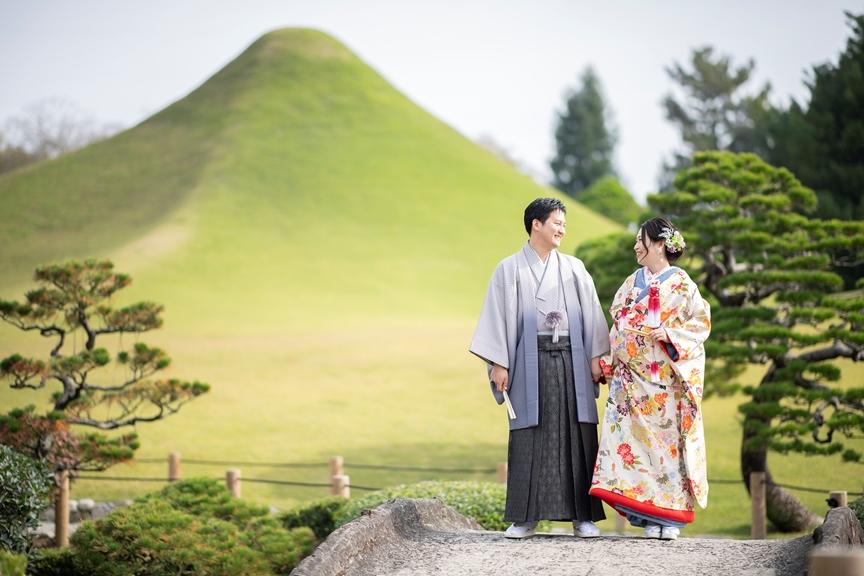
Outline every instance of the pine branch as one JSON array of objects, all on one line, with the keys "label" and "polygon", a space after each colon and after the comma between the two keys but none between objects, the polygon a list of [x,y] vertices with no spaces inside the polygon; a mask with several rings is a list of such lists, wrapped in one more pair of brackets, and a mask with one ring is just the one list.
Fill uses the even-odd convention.
[{"label": "pine branch", "polygon": [[837,340],[830,346],[799,354],[795,358],[811,363],[840,358],[848,358],[857,361],[864,360],[864,351],[858,346],[853,347],[845,342]]}]

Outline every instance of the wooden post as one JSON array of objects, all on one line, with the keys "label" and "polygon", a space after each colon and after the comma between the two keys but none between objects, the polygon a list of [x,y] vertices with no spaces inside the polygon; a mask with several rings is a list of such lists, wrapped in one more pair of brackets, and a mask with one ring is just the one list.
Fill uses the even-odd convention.
[{"label": "wooden post", "polygon": [[337,475],[333,477],[333,486],[332,491],[333,495],[340,496],[346,498],[350,498],[350,477],[346,475]]},{"label": "wooden post", "polygon": [[765,539],[767,534],[766,515],[766,493],[765,472],[751,472],[750,479],[751,511],[752,520],[751,529],[751,539]]},{"label": "wooden post", "polygon": [[330,458],[331,495],[340,496],[342,489],[337,479],[344,475],[344,461],[343,457],[338,455]]},{"label": "wooden post", "polygon": [[821,548],[811,553],[809,560],[809,568],[807,574],[811,576],[859,576],[864,574],[864,551],[852,548]]},{"label": "wooden post", "polygon": [[331,478],[334,476],[340,476],[344,474],[344,457],[336,455],[330,458],[330,472]]},{"label": "wooden post", "polygon": [[178,452],[171,452],[168,457],[168,482],[174,482],[181,479],[181,454]]},{"label": "wooden post", "polygon": [[501,462],[497,464],[497,481],[500,483],[506,484],[508,475],[508,462]]},{"label": "wooden post", "polygon": [[838,507],[848,507],[848,495],[847,491],[833,491],[829,493],[829,499],[832,499],[836,501]]},{"label": "wooden post", "polygon": [[226,484],[233,497],[237,498],[241,498],[241,471],[238,469],[230,469],[226,471]]},{"label": "wooden post", "polygon": [[63,470],[56,473],[55,477],[56,481],[55,514],[55,545],[59,548],[69,546],[69,511],[70,489],[69,474],[68,470]]}]

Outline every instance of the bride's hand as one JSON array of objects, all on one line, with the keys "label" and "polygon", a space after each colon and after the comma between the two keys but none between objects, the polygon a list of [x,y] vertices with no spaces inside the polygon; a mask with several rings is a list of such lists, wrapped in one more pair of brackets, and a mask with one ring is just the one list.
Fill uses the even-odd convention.
[{"label": "bride's hand", "polygon": [[664,327],[660,327],[655,329],[654,329],[649,333],[649,337],[656,343],[666,342],[670,341]]}]

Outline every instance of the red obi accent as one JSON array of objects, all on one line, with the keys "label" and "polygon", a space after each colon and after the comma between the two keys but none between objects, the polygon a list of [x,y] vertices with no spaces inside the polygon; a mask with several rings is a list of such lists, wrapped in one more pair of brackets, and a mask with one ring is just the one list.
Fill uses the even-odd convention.
[{"label": "red obi accent", "polygon": [[677,510],[658,507],[648,502],[641,502],[624,496],[624,495],[596,487],[592,487],[589,492],[590,495],[599,498],[614,508],[617,505],[625,506],[635,511],[646,514],[678,522],[687,523],[693,523],[695,516],[694,511]]}]

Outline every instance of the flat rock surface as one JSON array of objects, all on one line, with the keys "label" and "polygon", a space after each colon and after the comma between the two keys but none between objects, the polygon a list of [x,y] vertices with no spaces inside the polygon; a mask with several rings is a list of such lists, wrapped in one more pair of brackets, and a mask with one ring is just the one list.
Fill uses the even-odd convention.
[{"label": "flat rock surface", "polygon": [[614,535],[585,539],[566,534],[540,534],[525,540],[506,539],[502,532],[485,531],[476,523],[436,500],[413,500],[397,499],[365,512],[360,517],[338,529],[291,573],[295,576],[419,576],[426,575],[447,576],[522,575],[565,576],[619,576],[632,574],[642,576],[721,576],[725,575],[796,576],[805,574],[807,558],[814,545],[810,536],[789,540],[743,540],[685,537],[673,541]]},{"label": "flat rock surface", "polygon": [[513,574],[556,576],[616,576],[630,574],[668,576],[727,575],[799,575],[805,572],[807,553],[812,549],[809,537],[788,541],[767,540],[749,541],[724,539],[682,538],[676,541],[651,540],[635,537],[607,536],[591,539],[579,539],[563,535],[539,535],[526,540],[517,541],[506,539],[501,532],[448,532],[426,531],[413,539],[400,541],[398,546],[379,546],[361,562],[348,569],[345,575],[435,575],[470,576]]}]

